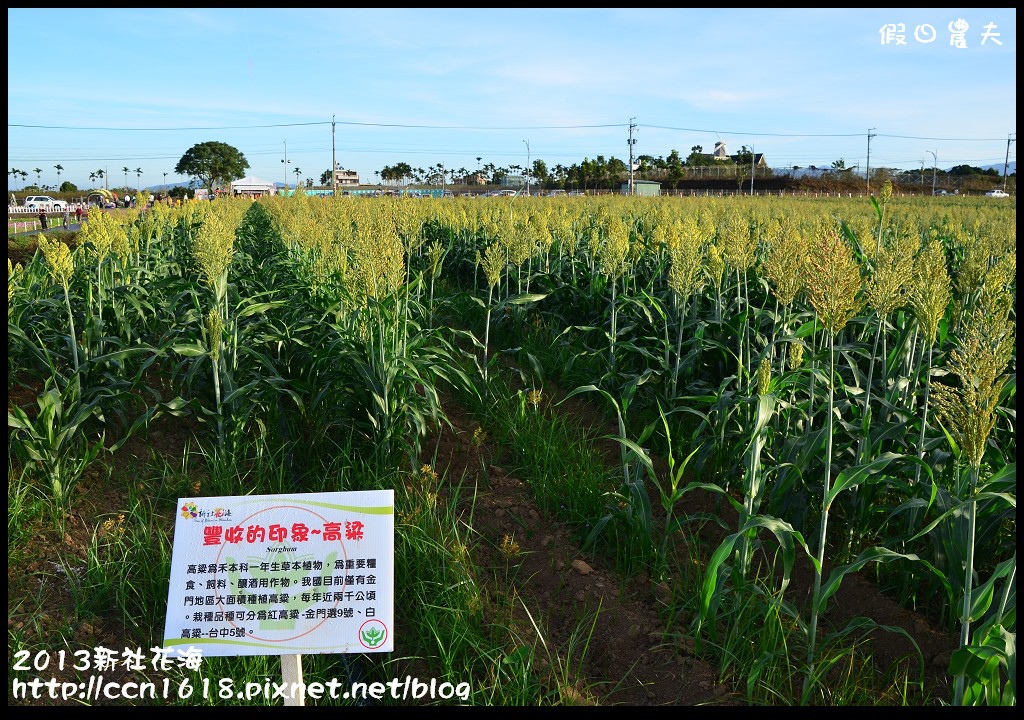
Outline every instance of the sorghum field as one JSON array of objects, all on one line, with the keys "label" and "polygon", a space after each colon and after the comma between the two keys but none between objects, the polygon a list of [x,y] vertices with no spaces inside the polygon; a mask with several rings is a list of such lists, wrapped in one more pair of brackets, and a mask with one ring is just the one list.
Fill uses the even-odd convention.
[{"label": "sorghum field", "polygon": [[[153,648],[162,641],[174,522],[180,497],[381,489],[395,490],[395,653],[304,657],[305,681],[383,681],[407,676],[471,685],[470,705],[1015,705],[1016,480],[1015,475],[1015,199],[899,197],[887,186],[869,199],[693,198],[331,199],[296,197],[206,202],[117,214],[94,212],[74,239],[37,236],[38,250],[8,274],[8,656],[9,678],[78,682],[96,669],[16,669],[17,659]],[[281,676],[276,657],[207,658],[200,670],[107,667],[107,680],[259,682]],[[194,696],[93,700],[90,704],[248,704]],[[77,698],[18,697],[9,685],[9,705],[79,705]],[[306,704],[366,704],[365,700],[323,700]]]}]

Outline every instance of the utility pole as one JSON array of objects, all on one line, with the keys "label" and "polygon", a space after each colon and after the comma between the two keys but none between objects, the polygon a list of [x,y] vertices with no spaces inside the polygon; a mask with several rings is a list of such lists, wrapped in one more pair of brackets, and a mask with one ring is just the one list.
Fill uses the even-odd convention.
[{"label": "utility pole", "polygon": [[933,174],[932,193],[934,197],[936,190],[937,159],[937,151],[931,151],[927,151],[933,155]]},{"label": "utility pole", "polygon": [[754,151],[754,146],[752,143],[751,150],[752,159],[751,162],[751,175],[750,194],[752,198],[754,194],[754,184],[755,162],[756,154]]},{"label": "utility pole", "polygon": [[287,148],[287,143],[288,142],[284,141],[284,159],[281,161],[284,165],[284,178],[285,176],[284,193],[287,198],[288,193],[288,171]]},{"label": "utility pole", "polygon": [[636,126],[634,122],[635,117],[630,119],[628,144],[629,146],[629,174],[628,193],[630,196],[634,195],[634,180],[633,173],[634,161],[633,150],[637,140],[633,138],[633,131]]},{"label": "utility pole", "polygon": [[337,197],[337,178],[336,171],[337,167],[336,160],[336,146],[335,141],[336,129],[335,116],[332,114],[332,168],[331,172],[332,182],[332,197]]},{"label": "utility pole", "polygon": [[526,170],[526,182],[527,196],[530,196],[531,192],[530,179],[531,174],[530,159],[530,148],[529,141],[524,139],[523,142],[526,144],[528,160]]},{"label": "utility pole", "polygon": [[1014,140],[1012,136],[1014,134],[1010,134],[1008,137],[1006,154],[1006,158],[1004,162],[1003,184],[1002,188],[1005,192],[1006,188],[1008,166],[1008,159],[1011,142]]},{"label": "utility pole", "polygon": [[868,130],[867,141],[867,151],[866,174],[866,187],[868,196],[870,196],[870,150],[871,138],[875,136],[871,132],[877,128],[871,128]]}]

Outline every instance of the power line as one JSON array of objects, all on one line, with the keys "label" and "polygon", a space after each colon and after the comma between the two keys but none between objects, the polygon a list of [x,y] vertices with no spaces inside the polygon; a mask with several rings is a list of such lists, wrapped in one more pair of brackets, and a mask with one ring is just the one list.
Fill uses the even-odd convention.
[{"label": "power line", "polygon": [[705,133],[718,133],[737,136],[787,137],[799,138],[810,137],[861,137],[863,133],[827,134],[812,134],[804,133],[800,134],[790,133],[779,133],[747,132],[720,130],[714,130],[651,125],[642,125],[641,127],[656,129],[690,132]]},{"label": "power line", "polygon": [[880,134],[876,136],[883,137],[901,139],[946,141],[953,142],[985,142],[1002,141],[1003,138],[957,138],[935,137],[910,136],[904,135]]},{"label": "power line", "polygon": [[[862,137],[864,133],[842,133],[826,134],[804,133],[776,133],[718,130],[651,125],[643,125],[643,127],[666,130],[741,136],[808,138],[818,137],[822,138],[835,137]],[[872,137],[881,137],[899,139],[906,139],[936,141],[963,142],[992,142],[997,141],[1001,142],[1004,138],[956,138],[902,135],[879,133],[872,133]]]},{"label": "power line", "polygon": [[[589,129],[622,127],[622,123],[604,124],[532,126],[469,126],[381,123],[338,121],[334,124],[350,126],[419,129],[497,131],[530,130]],[[332,125],[331,121],[237,126],[156,128],[55,126],[9,123],[8,127],[15,127],[39,129],[90,131],[156,131],[162,132],[181,131],[199,131],[280,128],[325,125]]]},{"label": "power line", "polygon": [[372,123],[358,122],[339,122],[338,124],[353,126],[378,127],[391,127],[415,129],[456,130],[501,131],[538,130],[558,130],[608,128],[624,127],[623,123],[576,125],[526,126],[452,126],[405,124]]},{"label": "power line", "polygon": [[113,131],[117,132],[128,131],[134,132],[139,131],[173,132],[182,131],[205,131],[228,130],[312,126],[331,124],[327,122],[315,122],[280,124],[236,126],[202,127],[148,128],[118,127],[94,127],[37,125],[9,123],[8,127],[16,127],[38,129],[69,130],[82,131]]}]

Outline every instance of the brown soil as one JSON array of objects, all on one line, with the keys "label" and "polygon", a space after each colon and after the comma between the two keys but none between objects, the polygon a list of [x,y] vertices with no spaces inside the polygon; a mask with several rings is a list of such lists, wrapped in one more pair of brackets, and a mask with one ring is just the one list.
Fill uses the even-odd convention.
[{"label": "brown soil", "polygon": [[[536,507],[524,482],[505,470],[497,456],[484,477],[471,437],[479,424],[455,404],[447,407],[453,428],[445,428],[438,439],[438,466],[447,467],[448,477],[479,483],[473,515],[474,527],[484,540],[477,558],[482,567],[508,565],[514,569],[515,585],[533,621],[548,631],[545,639],[551,652],[579,669],[581,684],[587,691],[579,702],[598,704],[656,705],[746,704],[745,690],[720,683],[716,669],[696,655],[694,638],[682,628],[665,626],[666,609],[672,604],[668,585],[656,585],[646,576],[622,577],[604,560],[583,551],[571,532]],[[951,634],[934,629],[925,617],[900,607],[863,574],[846,578],[822,621],[823,629],[839,629],[855,617],[868,617],[881,625],[903,629],[920,648],[925,668],[925,693],[928,698],[949,698],[951,690],[947,670],[950,654],[958,642]],[[873,631],[864,639],[863,654],[872,658],[880,676],[890,676],[897,665],[918,669],[921,661],[907,637],[893,632]],[[809,596],[813,577],[809,563],[796,567],[786,599],[797,604]],[[558,409],[575,414],[589,428],[607,424],[586,400],[572,398]],[[679,513],[709,512],[715,504],[710,494],[689,493]],[[703,527],[700,540],[708,557],[725,534],[716,524]],[[507,558],[499,549],[504,538],[511,537],[521,550],[515,558]],[[581,638],[571,635],[582,627],[592,629],[584,657],[580,657]],[[618,445],[609,441],[601,452],[611,464],[617,461]]]}]

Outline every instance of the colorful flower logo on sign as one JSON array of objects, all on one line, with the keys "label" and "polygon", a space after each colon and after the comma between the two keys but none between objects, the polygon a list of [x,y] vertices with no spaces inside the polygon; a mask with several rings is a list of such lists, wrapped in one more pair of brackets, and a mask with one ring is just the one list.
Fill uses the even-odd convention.
[{"label": "colorful flower logo on sign", "polygon": [[198,517],[198,506],[193,502],[186,502],[181,509],[182,517],[188,519],[193,519]]}]

